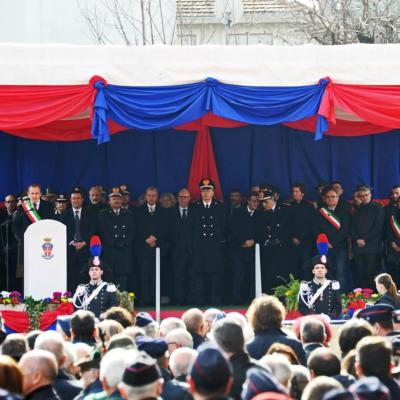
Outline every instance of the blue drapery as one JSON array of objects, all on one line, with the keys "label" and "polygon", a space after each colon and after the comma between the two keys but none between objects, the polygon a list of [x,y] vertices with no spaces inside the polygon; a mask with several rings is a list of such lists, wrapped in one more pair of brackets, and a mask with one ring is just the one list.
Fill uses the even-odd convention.
[{"label": "blue drapery", "polygon": [[[289,196],[290,185],[297,180],[305,182],[310,192],[310,197],[315,197],[314,187],[319,180],[339,180],[343,182],[346,198],[350,197],[355,186],[360,183],[371,184],[375,190],[374,197],[379,198],[387,197],[392,185],[400,183],[400,131],[361,137],[338,137],[326,136],[323,141],[314,141],[312,134],[295,130],[281,125],[265,126],[248,126],[233,129],[213,128],[211,133],[219,175],[225,197],[235,187],[246,193],[251,185],[268,182],[280,185],[283,197]],[[143,192],[148,185],[156,185],[162,193],[168,191],[175,192],[187,184],[196,133],[170,130],[145,132],[129,131],[113,136],[113,140],[101,147],[91,140],[80,142],[46,142],[23,139],[0,133],[0,201],[8,193],[20,193],[29,183],[38,182],[44,187],[49,186],[61,193],[67,193],[78,184],[87,188],[94,184],[100,184],[109,189],[118,184],[128,184],[135,197]]]},{"label": "blue drapery", "polygon": [[[325,88],[328,83],[327,79],[321,80],[319,84],[299,87],[254,87],[225,84],[208,77],[205,81],[191,84],[159,87],[134,87],[111,85],[105,85],[103,81],[97,81],[94,85],[97,91],[94,107],[92,130],[92,136],[97,139],[98,143],[104,143],[110,140],[107,123],[107,119],[111,119],[119,124],[131,129],[155,130],[172,128],[195,120],[210,112],[222,117],[249,124],[269,125],[300,120],[317,114]],[[328,124],[324,117],[318,116],[315,138],[320,139],[327,128]]]}]

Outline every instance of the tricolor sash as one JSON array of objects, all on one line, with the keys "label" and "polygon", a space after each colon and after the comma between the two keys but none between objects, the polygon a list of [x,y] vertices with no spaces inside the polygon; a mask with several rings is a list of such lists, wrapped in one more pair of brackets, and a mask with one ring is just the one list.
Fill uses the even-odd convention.
[{"label": "tricolor sash", "polygon": [[341,226],[340,220],[333,212],[329,210],[324,207],[319,208],[319,210],[320,213],[335,229],[340,230]]},{"label": "tricolor sash", "polygon": [[42,219],[33,205],[29,198],[30,197],[25,197],[22,201],[22,207],[24,210],[26,214],[32,223],[40,221]]},{"label": "tricolor sash", "polygon": [[400,225],[398,221],[397,220],[393,214],[390,218],[390,222],[391,228],[393,232],[397,238],[400,238]]}]

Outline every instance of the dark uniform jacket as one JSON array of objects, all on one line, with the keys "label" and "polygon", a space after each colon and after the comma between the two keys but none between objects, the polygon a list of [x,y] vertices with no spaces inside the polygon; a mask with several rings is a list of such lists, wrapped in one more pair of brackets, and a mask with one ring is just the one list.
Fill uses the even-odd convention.
[{"label": "dark uniform jacket", "polygon": [[82,389],[81,384],[77,381],[68,376],[68,374],[62,369],[60,369],[57,377],[54,383],[54,387],[56,391],[62,400],[72,400],[79,394]]},{"label": "dark uniform jacket", "polygon": [[180,210],[179,205],[177,205],[170,209],[169,210],[169,215],[171,231],[171,244],[170,242],[172,258],[176,260],[179,259],[184,259],[192,254],[192,211],[191,207],[188,207],[187,214],[187,218],[182,218]]},{"label": "dark uniform jacket", "polygon": [[293,199],[290,203],[290,222],[292,226],[292,238],[297,238],[300,242],[300,246],[303,248],[308,248],[313,246],[314,235],[313,228],[313,223],[315,216],[315,210],[312,204],[308,203],[305,199],[298,202]]},{"label": "dark uniform jacket", "polygon": [[60,400],[59,396],[51,385],[47,385],[36,389],[25,397],[26,400]]},{"label": "dark uniform jacket", "polygon": [[[151,215],[149,211],[147,202],[141,206],[136,208],[134,214],[136,227],[134,237],[134,248],[135,256],[141,258],[147,258],[153,255],[157,246],[160,248],[161,254],[165,254],[168,250],[168,243],[169,225],[168,210],[156,204],[154,215]],[[156,247],[152,247],[147,244],[146,240],[151,234],[157,238],[157,245]]]},{"label": "dark uniform jacket", "polygon": [[299,305],[299,310],[303,315],[314,314],[327,314],[330,318],[335,319],[340,315],[342,310],[341,301],[341,296],[339,282],[337,281],[330,281],[328,285],[321,294],[310,307],[307,303],[322,285],[314,280],[304,283],[303,282],[300,288]]},{"label": "dark uniform jacket", "polygon": [[305,353],[302,346],[301,342],[296,339],[290,337],[284,332],[280,329],[271,328],[260,332],[256,333],[255,337],[252,342],[247,345],[248,352],[251,357],[257,360],[261,359],[267,352],[271,345],[275,343],[281,343],[289,346],[296,354],[299,360],[302,365],[306,365]]},{"label": "dark uniform jacket", "polygon": [[132,258],[133,254],[133,248],[132,243],[134,232],[134,220],[132,212],[120,209],[119,215],[116,215],[114,211],[110,208],[101,211],[98,216],[98,224],[97,231],[101,238],[102,246],[102,258],[106,265],[110,267],[115,274],[132,274],[133,264]]},{"label": "dark uniform jacket", "polygon": [[255,234],[256,242],[260,244],[261,247],[283,247],[291,244],[292,232],[292,227],[290,223],[290,212],[289,210],[290,206],[284,205],[277,203],[274,210],[267,210],[261,209],[256,211],[255,218]]},{"label": "dark uniform jacket", "polygon": [[382,297],[375,302],[375,304],[384,304],[389,305],[395,308],[396,309],[400,309],[400,300],[395,301],[392,296],[388,293],[385,293]]},{"label": "dark uniform jacket", "polygon": [[223,204],[216,200],[212,200],[209,208],[205,208],[203,201],[198,201],[193,204],[192,227],[193,257],[193,266],[195,271],[201,270],[207,273],[215,272],[214,268],[222,269],[222,244],[225,240],[225,213]]},{"label": "dark uniform jacket", "polygon": [[[20,239],[22,239],[25,232],[29,225],[33,224],[26,214],[22,206],[19,206],[14,214],[12,228],[16,236]],[[42,219],[55,219],[53,207],[48,201],[40,200],[39,208],[37,211]]]},{"label": "dark uniform jacket", "polygon": [[252,257],[254,254],[254,247],[248,248],[243,248],[242,246],[246,240],[255,240],[255,210],[251,217],[251,215],[247,207],[234,208],[231,217],[227,225],[227,239],[231,255],[245,257]]},{"label": "dark uniform jacket", "polygon": [[[116,288],[114,284],[106,283],[101,289],[100,291],[84,309],[86,309],[93,312],[97,318],[102,313],[111,307],[112,307],[117,305]],[[102,281],[97,284],[90,283],[83,285],[79,285],[74,296],[74,302],[77,306],[82,305],[84,299],[90,296],[97,287],[101,285],[104,282]]]},{"label": "dark uniform jacket", "polygon": [[229,360],[233,370],[233,384],[229,395],[233,398],[237,400],[241,399],[242,386],[246,379],[246,374],[248,369],[252,368],[257,366],[256,362],[250,358],[246,352],[240,352],[242,353],[235,354],[230,357]]},{"label": "dark uniform jacket", "polygon": [[[383,210],[381,206],[374,202],[370,202],[369,204],[361,205],[355,210],[352,221],[351,232],[351,238],[354,243],[353,248],[355,254],[373,254],[380,253],[382,249],[382,244],[383,214]],[[357,239],[362,239],[366,242],[365,246],[361,248],[355,243]]]},{"label": "dark uniform jacket", "polygon": [[340,222],[340,230],[335,227],[321,214],[320,209],[317,210],[314,225],[314,241],[319,233],[324,233],[328,238],[329,243],[333,246],[333,249],[345,249],[347,248],[350,226],[350,218],[347,207],[341,207],[337,206],[334,211],[330,211],[326,205],[325,208],[330,214],[334,214]]}]

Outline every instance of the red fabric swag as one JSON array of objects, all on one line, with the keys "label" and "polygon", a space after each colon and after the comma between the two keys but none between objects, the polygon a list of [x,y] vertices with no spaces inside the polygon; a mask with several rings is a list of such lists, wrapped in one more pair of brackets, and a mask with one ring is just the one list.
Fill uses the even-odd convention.
[{"label": "red fabric swag", "polygon": [[4,323],[7,327],[18,333],[22,333],[29,332],[29,317],[27,312],[23,311],[3,310],[1,313]]}]

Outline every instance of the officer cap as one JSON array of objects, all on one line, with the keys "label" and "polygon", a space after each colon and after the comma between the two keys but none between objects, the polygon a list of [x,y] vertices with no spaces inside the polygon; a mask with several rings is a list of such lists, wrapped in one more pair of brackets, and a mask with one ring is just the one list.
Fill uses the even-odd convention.
[{"label": "officer cap", "polygon": [[215,186],[214,182],[208,178],[204,178],[199,182],[199,186],[200,190],[205,189],[210,189],[214,190]]},{"label": "officer cap", "polygon": [[139,312],[136,316],[136,321],[135,325],[139,327],[144,327],[153,322],[154,322],[154,320],[150,314],[146,312]]},{"label": "officer cap", "polygon": [[242,398],[244,400],[249,400],[256,396],[257,394],[266,392],[285,393],[285,389],[283,387],[269,371],[263,368],[259,367],[252,367],[247,371],[245,384],[243,385]]},{"label": "officer cap", "polygon": [[111,191],[108,196],[110,199],[116,197],[122,197],[121,191],[119,187],[113,187]]},{"label": "officer cap", "polygon": [[357,318],[362,318],[366,320],[371,324],[377,323],[385,321],[391,321],[393,316],[393,307],[389,305],[383,304],[378,304],[365,308],[358,312]]},{"label": "officer cap", "polygon": [[166,340],[162,338],[154,338],[146,336],[140,336],[136,338],[136,343],[137,347],[140,351],[144,351],[151,357],[156,359],[161,358],[165,354],[168,349],[168,345]]},{"label": "officer cap", "polygon": [[328,268],[328,261],[326,256],[324,255],[315,255],[311,260],[311,269],[313,269],[316,265],[321,264]]},{"label": "officer cap", "polygon": [[273,198],[274,192],[270,189],[268,189],[264,191],[262,190],[260,190],[258,194],[259,198],[260,201],[264,201]]},{"label": "officer cap", "polygon": [[67,200],[64,194],[59,194],[56,200],[56,201],[62,203],[62,202],[66,202]]},{"label": "officer cap", "polygon": [[66,336],[70,338],[71,336],[71,321],[72,317],[71,315],[67,315],[65,316],[61,316],[57,317],[57,324],[62,330]]},{"label": "officer cap", "polygon": [[212,392],[226,385],[232,375],[232,370],[228,362],[219,349],[206,345],[202,345],[199,349],[198,355],[192,367],[190,375],[197,387],[200,387],[210,392]]},{"label": "officer cap", "polygon": [[150,357],[144,352],[140,352],[136,360],[132,365],[125,369],[123,376],[122,381],[126,384],[133,387],[139,387],[147,385],[155,382],[162,377],[160,370],[155,360]]},{"label": "officer cap", "polygon": [[123,184],[121,185],[119,186],[121,187],[119,187],[122,194],[123,195],[130,195],[130,192],[128,186],[129,185]]},{"label": "officer cap", "polygon": [[351,392],[356,394],[359,398],[367,400],[388,400],[391,398],[389,389],[376,377],[371,376],[361,378],[351,385],[349,389]]},{"label": "officer cap", "polygon": [[[101,259],[97,257],[97,260],[96,257],[90,257],[88,261],[88,271],[93,267],[97,267],[101,269],[101,270],[105,270],[104,269],[103,263]],[[96,263],[94,262],[95,260],[96,258]],[[96,264],[97,263],[99,264]]]},{"label": "officer cap", "polygon": [[70,194],[72,195],[73,194],[79,194],[83,196],[83,193],[82,188],[78,187],[75,187],[71,192]]}]

